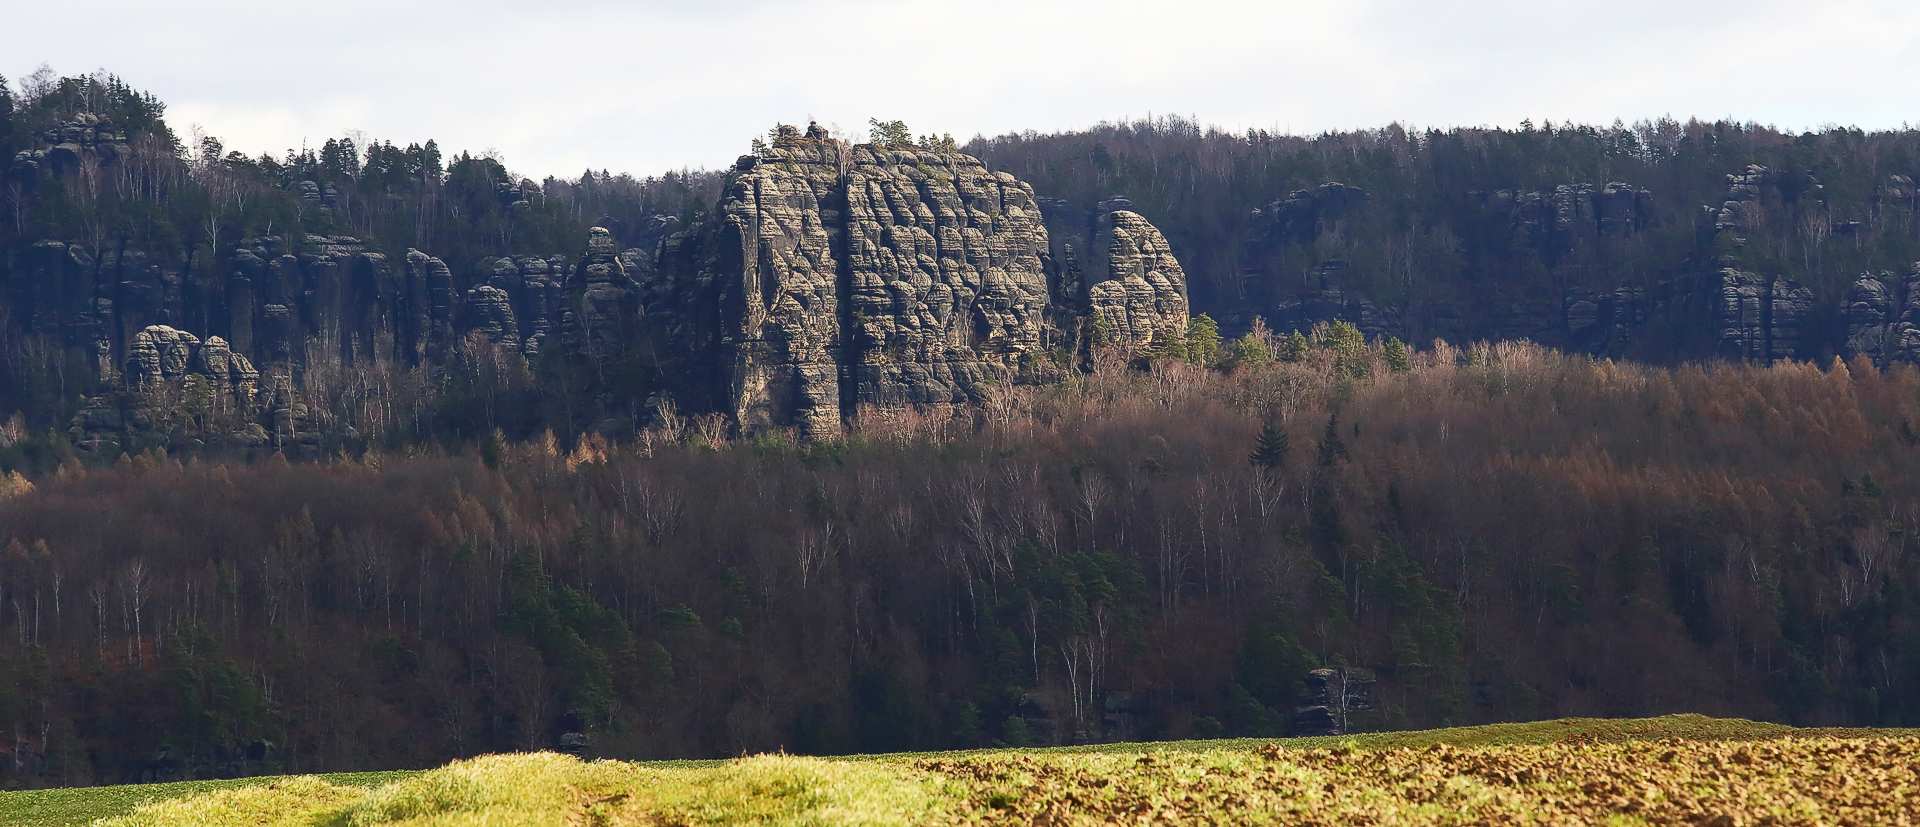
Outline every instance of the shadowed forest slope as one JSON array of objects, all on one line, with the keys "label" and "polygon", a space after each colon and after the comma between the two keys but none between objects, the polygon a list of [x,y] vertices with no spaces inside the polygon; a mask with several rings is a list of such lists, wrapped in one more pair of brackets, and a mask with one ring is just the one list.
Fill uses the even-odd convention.
[{"label": "shadowed forest slope", "polygon": [[1194,305],[1237,333],[1259,315],[1280,331],[1338,319],[1410,341],[1527,338],[1572,351],[1665,363],[1722,356],[1763,361],[1784,356],[1819,359],[1876,348],[1856,339],[1886,308],[1863,308],[1862,277],[1893,273],[1899,295],[1920,251],[1914,175],[1920,174],[1920,140],[1912,130],[1877,132],[1835,127],[1800,134],[1752,123],[1655,120],[1609,126],[1523,122],[1518,128],[1382,129],[1300,136],[1253,130],[1236,134],[1176,116],[1050,134],[1028,133],[973,139],[966,150],[1032,184],[1050,209],[1050,227],[1069,241],[1079,217],[1110,196],[1122,195],[1163,230],[1189,274]]},{"label": "shadowed forest slope", "polygon": [[690,427],[651,427],[630,443],[490,442],[466,454],[376,452],[323,464],[181,462],[156,451],[92,469],[73,457],[42,479],[12,478],[0,510],[0,714],[15,783],[44,784],[428,766],[460,755],[565,745],[608,757],[714,757],[764,750],[820,753],[1288,733],[1307,671],[1329,665],[1374,675],[1374,704],[1352,718],[1355,730],[1685,711],[1817,725],[1913,725],[1920,711],[1914,532],[1919,530],[1920,372],[1863,364],[1648,368],[1566,356],[1530,344],[1399,352],[1335,329],[1264,363],[1249,346],[1230,373],[1159,359],[1149,371],[1108,365],[1053,387],[1011,388],[967,419],[871,414],[848,438],[798,445],[772,431],[745,443]]}]

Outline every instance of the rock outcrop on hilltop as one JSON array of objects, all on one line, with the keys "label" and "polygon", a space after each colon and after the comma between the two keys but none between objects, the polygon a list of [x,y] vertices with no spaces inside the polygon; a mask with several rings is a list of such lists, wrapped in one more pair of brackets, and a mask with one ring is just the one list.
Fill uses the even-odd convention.
[{"label": "rock outcrop on hilltop", "polygon": [[1099,219],[1100,233],[1094,272],[1104,277],[1088,286],[1087,303],[1096,320],[1114,344],[1129,352],[1145,352],[1170,339],[1184,335],[1189,313],[1185,274],[1160,231],[1139,214],[1123,209],[1114,209]]},{"label": "rock outcrop on hilltop", "polygon": [[720,292],[718,327],[722,351],[718,372],[727,376],[723,409],[744,427],[791,424],[810,434],[837,433],[841,419],[841,365],[845,357],[841,325],[840,259],[845,253],[845,190],[841,176],[841,149],[834,142],[788,138],[762,158],[742,158],[725,188],[714,244],[721,256],[701,278],[713,280]]},{"label": "rock outcrop on hilltop", "polygon": [[[227,410],[253,420],[246,443],[313,444],[320,421],[304,402],[309,378],[358,369],[414,371],[430,383],[459,349],[484,345],[537,360],[585,403],[578,424],[593,428],[595,416],[645,417],[670,402],[681,413],[722,413],[740,429],[792,428],[807,438],[836,434],[865,409],[951,409],[1057,373],[1059,356],[1102,343],[1140,354],[1184,333],[1189,306],[1185,273],[1162,233],[1121,198],[1106,203],[1072,231],[1063,272],[1033,187],[968,155],[904,145],[848,145],[818,129],[786,130],[730,170],[711,216],[691,226],[660,215],[622,235],[638,245],[622,249],[608,228],[593,227],[578,257],[507,256],[483,259],[465,273],[423,248],[389,258],[349,235],[249,236],[221,255],[209,274],[206,262],[48,241],[26,251],[23,319],[87,353],[100,391],[124,389],[171,406],[193,375],[201,377]],[[101,397],[74,423],[82,443],[135,433],[154,417]],[[59,135],[60,144],[15,163],[40,164],[50,151],[126,157],[112,124],[77,121]],[[329,209],[340,195],[303,179],[292,188],[303,207]]]},{"label": "rock outcrop on hilltop", "polygon": [[[1072,339],[1081,317],[1096,310],[1092,295],[1076,296],[1050,254],[1048,230],[1031,187],[964,154],[841,143],[795,133],[736,163],[715,221],[663,239],[654,272],[640,288],[651,347],[673,365],[671,386],[683,409],[717,408],[747,428],[793,426],[809,437],[835,433],[863,407],[952,406],[979,400],[1000,385],[1044,374],[1044,352]],[[1186,320],[1185,278],[1158,231],[1136,213],[1112,212],[1097,311],[1115,331],[1145,346]]]},{"label": "rock outcrop on hilltop", "polygon": [[[1601,185],[1577,183],[1536,190],[1506,189],[1465,193],[1485,223],[1475,230],[1526,254],[1534,271],[1519,274],[1506,301],[1446,308],[1399,308],[1376,299],[1382,269],[1392,270],[1392,255],[1446,257],[1453,242],[1443,237],[1424,251],[1413,244],[1382,259],[1378,248],[1355,244],[1356,237],[1378,235],[1383,217],[1365,191],[1336,182],[1294,192],[1251,213],[1240,256],[1254,303],[1268,307],[1267,324],[1277,330],[1303,329],[1339,318],[1354,324],[1369,336],[1399,334],[1412,323],[1446,336],[1458,329],[1492,330],[1504,338],[1529,338],[1596,355],[1628,355],[1651,337],[1685,335],[1648,329],[1656,319],[1677,330],[1709,320],[1712,338],[1702,342],[1723,358],[1764,362],[1806,357],[1812,349],[1808,324],[1819,303],[1812,290],[1792,280],[1750,271],[1739,257],[1723,253],[1699,257],[1695,270],[1608,288],[1593,286],[1596,276],[1629,261],[1655,221],[1652,192],[1617,181]],[[1727,176],[1720,204],[1701,208],[1700,245],[1726,251],[1739,251],[1766,215],[1761,203],[1783,198],[1783,187],[1817,195],[1818,181],[1787,180],[1766,167],[1752,165]],[[1646,273],[1627,271],[1622,276],[1645,280]],[[1856,291],[1866,295],[1879,288],[1864,284]],[[1503,274],[1489,272],[1482,277],[1497,283]],[[1552,281],[1536,277],[1540,271],[1556,275]]]},{"label": "rock outcrop on hilltop", "polygon": [[855,146],[847,186],[847,257],[855,387],[851,399],[856,405],[955,404],[978,398],[983,388],[1018,374],[1023,359],[1037,357],[1047,342],[1046,315],[1050,303],[1046,231],[1030,187],[1007,174],[991,172],[971,156]]},{"label": "rock outcrop on hilltop", "polygon": [[1800,350],[1802,326],[1814,302],[1812,291],[1787,279],[1769,278],[1728,268],[1721,272],[1722,289],[1719,310],[1723,355],[1763,364],[1794,357]]},{"label": "rock outcrop on hilltop", "polygon": [[[1720,270],[1720,298],[1717,304],[1721,356],[1763,364],[1795,357],[1801,353],[1804,327],[1816,301],[1812,291],[1794,280],[1762,275],[1729,267]],[[1738,248],[1747,244],[1747,234],[1754,230],[1762,198],[1779,183],[1779,176],[1764,166],[1748,165],[1743,172],[1726,175],[1727,198],[1712,215],[1715,243],[1725,248]]]},{"label": "rock outcrop on hilltop", "polygon": [[1920,364],[1920,262],[1901,275],[1885,271],[1863,274],[1853,285],[1848,294],[1845,314],[1848,349],[1882,367],[1897,363]]}]

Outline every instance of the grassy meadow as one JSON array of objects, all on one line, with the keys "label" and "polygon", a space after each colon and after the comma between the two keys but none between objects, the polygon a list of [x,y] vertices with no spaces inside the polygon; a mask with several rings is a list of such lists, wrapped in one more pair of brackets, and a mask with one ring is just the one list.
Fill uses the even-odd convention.
[{"label": "grassy meadow", "polygon": [[825,758],[767,755],[712,762],[583,761],[551,753],[482,756],[429,771],[286,777],[6,793],[0,796],[0,825],[116,827],[305,827],[576,825],[790,825],[1341,824],[1454,825],[1497,823],[1643,825],[1905,825],[1920,811],[1920,734],[1910,730],[1809,730],[1754,722],[1683,715],[1639,720],[1581,719],[1331,738],[1253,739]]}]

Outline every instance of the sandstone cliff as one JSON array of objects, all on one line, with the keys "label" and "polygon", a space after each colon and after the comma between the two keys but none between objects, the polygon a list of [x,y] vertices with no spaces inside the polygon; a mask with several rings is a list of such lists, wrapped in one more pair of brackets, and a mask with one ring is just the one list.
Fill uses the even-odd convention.
[{"label": "sandstone cliff", "polygon": [[662,240],[654,272],[641,287],[649,346],[668,365],[668,386],[682,409],[720,408],[746,429],[791,425],[807,436],[832,435],[863,408],[948,407],[980,400],[1004,384],[1045,375],[1044,352],[1072,339],[1082,315],[1096,312],[1129,341],[1147,346],[1187,320],[1185,277],[1159,232],[1137,214],[1116,211],[1108,218],[1097,312],[1091,294],[1075,297],[1053,261],[1046,224],[1031,187],[964,154],[857,145],[795,134],[735,163],[716,220]]},{"label": "sandstone cliff", "polygon": [[1003,173],[992,173],[971,156],[858,147],[848,176],[848,263],[856,387],[851,399],[858,405],[951,404],[978,398],[986,387],[1017,374],[1023,359],[1039,354],[1045,343],[1045,317],[1050,300],[1046,230],[1030,187]]},{"label": "sandstone cliff", "polygon": [[1920,262],[1904,273],[1881,272],[1863,274],[1854,284],[1848,295],[1845,318],[1847,326],[1847,346],[1850,351],[1867,357],[1881,368],[1896,363],[1920,364]]},{"label": "sandstone cliff", "polygon": [[[1377,245],[1359,245],[1354,237],[1380,234],[1385,219],[1366,192],[1338,182],[1296,192],[1252,212],[1240,252],[1247,283],[1264,296],[1271,328],[1299,329],[1340,318],[1371,335],[1397,334],[1416,324],[1448,337],[1474,330],[1495,332],[1501,338],[1528,338],[1595,355],[1643,356],[1690,347],[1698,355],[1762,362],[1809,357],[1816,349],[1809,327],[1820,303],[1813,290],[1790,279],[1755,272],[1737,255],[1766,214],[1763,204],[1787,198],[1786,189],[1817,195],[1819,182],[1784,178],[1764,166],[1750,165],[1726,176],[1718,206],[1701,207],[1696,233],[1702,254],[1674,272],[1656,274],[1631,266],[1656,219],[1652,192],[1622,182],[1565,184],[1542,190],[1506,189],[1465,193],[1484,223],[1474,229],[1524,255],[1530,268],[1524,273],[1479,273],[1488,294],[1505,294],[1505,300],[1458,303],[1451,307],[1396,307],[1375,300],[1371,291],[1385,286],[1380,272],[1423,257],[1446,260],[1458,238],[1430,238],[1424,247],[1413,236],[1383,256]],[[1886,292],[1877,281],[1856,289],[1856,293]],[[1712,328],[1708,336],[1693,332],[1704,321]]]},{"label": "sandstone cliff", "polygon": [[[622,249],[607,228],[594,227],[578,257],[514,255],[484,259],[466,273],[424,249],[389,258],[343,235],[249,236],[221,255],[213,273],[190,258],[149,259],[137,250],[96,251],[52,240],[33,247],[23,263],[37,274],[24,318],[89,353],[98,390],[131,390],[133,408],[102,396],[75,420],[76,438],[91,443],[159,425],[145,410],[176,406],[187,383],[203,381],[236,417],[234,438],[246,444],[312,444],[322,421],[307,409],[308,377],[354,368],[413,370],[432,382],[457,349],[487,345],[541,361],[597,402],[589,416],[643,417],[669,402],[684,413],[722,412],[742,431],[789,427],[808,439],[836,434],[867,409],[954,409],[1057,374],[1059,356],[1103,342],[1137,354],[1184,333],[1189,307],[1185,272],[1161,232],[1120,198],[1083,217],[1068,273],[1058,267],[1045,216],[1031,186],[968,155],[904,146],[847,145],[817,130],[787,132],[731,169],[710,218],[693,227],[658,215],[636,234],[644,245]],[[63,152],[118,153],[110,126],[83,124]],[[303,179],[291,191],[308,208],[329,209],[339,195]]]},{"label": "sandstone cliff", "polygon": [[1095,272],[1105,277],[1089,285],[1087,302],[1092,314],[1113,343],[1127,352],[1146,352],[1172,338],[1183,337],[1189,314],[1185,275],[1162,234],[1141,215],[1124,209],[1115,209],[1100,218],[1100,242],[1096,246]]}]

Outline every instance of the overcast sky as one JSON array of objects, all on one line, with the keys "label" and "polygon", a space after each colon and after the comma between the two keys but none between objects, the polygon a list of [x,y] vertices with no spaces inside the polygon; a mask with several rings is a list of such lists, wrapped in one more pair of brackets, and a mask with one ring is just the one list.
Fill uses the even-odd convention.
[{"label": "overcast sky", "polygon": [[16,81],[44,62],[65,75],[106,69],[167,102],[169,122],[184,136],[192,123],[249,154],[314,144],[353,131],[399,143],[436,138],[445,151],[494,151],[518,174],[574,176],[587,167],[640,174],[728,163],[776,121],[804,123],[808,117],[863,135],[868,117],[905,120],[915,131],[971,135],[1073,129],[1104,121],[1175,112],[1236,130],[1257,127],[1300,133],[1383,126],[1515,125],[1523,119],[1607,123],[1663,116],[1730,117],[1798,129],[1836,124],[1885,129],[1920,119],[1920,3],[1862,0],[1703,2],[1676,0],[1434,2],[1430,0],[1229,1],[891,0],[640,0],[233,2],[94,0],[79,6],[35,0],[0,0],[0,72]]}]

